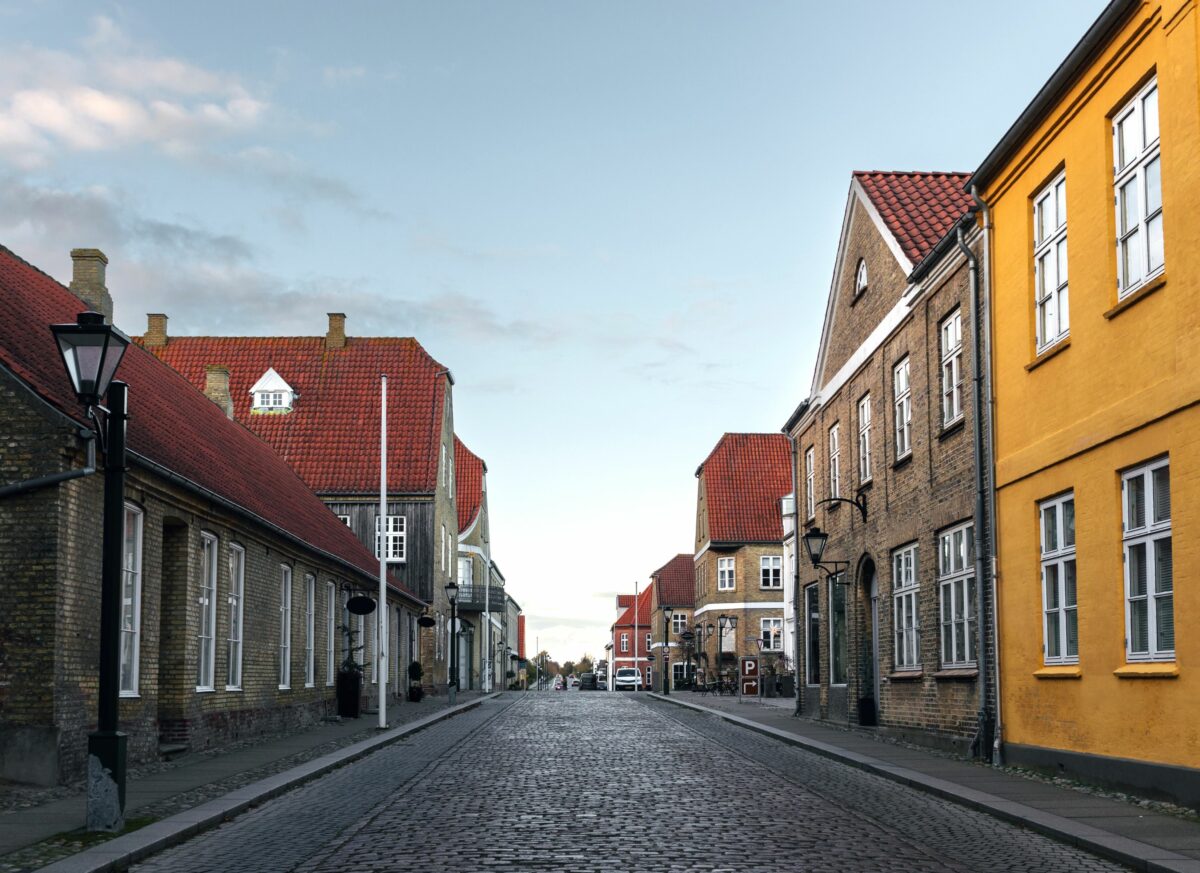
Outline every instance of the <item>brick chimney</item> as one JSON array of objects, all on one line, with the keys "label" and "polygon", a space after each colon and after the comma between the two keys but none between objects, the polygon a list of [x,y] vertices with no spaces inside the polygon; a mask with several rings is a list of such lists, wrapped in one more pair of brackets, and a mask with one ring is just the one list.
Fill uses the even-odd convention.
[{"label": "brick chimney", "polygon": [[346,317],[344,313],[328,313],[328,329],[325,341],[325,346],[327,350],[343,349],[346,345],[345,324]]},{"label": "brick chimney", "polygon": [[204,391],[205,395],[220,407],[229,418],[233,418],[233,403],[230,391],[230,372],[228,368],[215,365],[206,365],[205,370],[206,379]]},{"label": "brick chimney", "polygon": [[112,323],[113,302],[105,283],[105,276],[108,259],[100,249],[86,248],[77,248],[70,251],[73,264],[73,276],[69,286],[70,291],[82,300],[91,310],[103,314],[106,322]]},{"label": "brick chimney", "polygon": [[151,313],[147,315],[148,324],[143,340],[143,345],[148,348],[166,347],[168,340],[167,329],[168,315],[159,313]]}]

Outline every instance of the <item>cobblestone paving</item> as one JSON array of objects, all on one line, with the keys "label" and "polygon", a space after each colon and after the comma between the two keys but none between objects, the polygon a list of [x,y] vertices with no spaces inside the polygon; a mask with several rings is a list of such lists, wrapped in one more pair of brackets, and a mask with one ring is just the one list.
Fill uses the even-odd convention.
[{"label": "cobblestone paving", "polygon": [[314,782],[133,869],[146,873],[222,870],[288,871],[570,871],[576,873],[631,871],[920,871],[1116,871],[1122,869],[1048,840],[853,769],[809,755],[708,717],[616,694],[528,694],[490,702]]}]

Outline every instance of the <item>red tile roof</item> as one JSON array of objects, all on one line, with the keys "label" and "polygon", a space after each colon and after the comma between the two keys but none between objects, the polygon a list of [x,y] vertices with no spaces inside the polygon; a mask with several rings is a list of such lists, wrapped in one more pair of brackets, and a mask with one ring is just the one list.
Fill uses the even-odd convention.
[{"label": "red tile roof", "polygon": [[636,611],[632,602],[633,597],[629,595],[630,606],[614,625],[616,627],[633,626],[636,612],[637,627],[649,626],[652,608],[653,592],[653,582],[641,590],[637,596]]},{"label": "red tile roof", "polygon": [[660,605],[690,608],[694,607],[695,589],[695,571],[694,556],[690,554],[679,554],[651,575],[658,590],[658,601]]},{"label": "red tile roof", "polygon": [[697,471],[704,478],[710,541],[722,543],[779,542],[784,538],[779,500],[792,491],[789,440],[782,434],[751,433],[731,434],[726,433]]},{"label": "red tile roof", "polygon": [[[219,496],[373,578],[378,573],[378,561],[270,447],[244,427],[226,417],[216,405],[171,368],[140,347],[130,345],[115,375],[129,385],[128,450]],[[71,418],[82,422],[82,414],[48,325],[71,322],[87,307],[63,286],[0,245],[0,362],[28,385],[37,395]]]},{"label": "red tile roof", "polygon": [[623,595],[618,593],[617,598],[617,608],[621,609],[629,607],[633,605],[634,595],[629,594]]},{"label": "red tile roof", "polygon": [[973,200],[963,187],[970,178],[970,173],[952,172],[893,172],[857,171],[854,175],[913,265],[917,265],[966,213]]},{"label": "red tile roof", "polygon": [[458,515],[458,525],[460,533],[466,530],[475,519],[482,505],[483,489],[483,477],[487,467],[482,460],[467,448],[456,434],[455,439],[455,497]]},{"label": "red tile roof", "polygon": [[[390,493],[434,493],[439,473],[441,423],[446,380],[438,376],[444,369],[414,338],[348,338],[343,349],[326,350],[323,337],[206,337],[180,336],[150,350],[203,391],[206,365],[228,367],[235,417],[279,452],[305,481],[320,494],[378,494],[379,487],[380,374],[388,374],[388,487]],[[252,413],[250,389],[271,366],[298,394],[292,412],[285,414]]]}]

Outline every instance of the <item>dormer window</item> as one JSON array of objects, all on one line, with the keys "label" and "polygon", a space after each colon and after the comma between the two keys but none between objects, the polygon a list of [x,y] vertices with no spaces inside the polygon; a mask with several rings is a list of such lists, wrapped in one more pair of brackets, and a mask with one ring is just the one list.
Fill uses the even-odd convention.
[{"label": "dormer window", "polygon": [[855,296],[856,298],[867,290],[868,284],[868,277],[867,266],[864,259],[858,260],[855,283]]},{"label": "dormer window", "polygon": [[268,413],[283,414],[292,411],[294,400],[298,395],[294,390],[272,367],[266,372],[250,390],[252,401],[251,411],[255,413]]}]

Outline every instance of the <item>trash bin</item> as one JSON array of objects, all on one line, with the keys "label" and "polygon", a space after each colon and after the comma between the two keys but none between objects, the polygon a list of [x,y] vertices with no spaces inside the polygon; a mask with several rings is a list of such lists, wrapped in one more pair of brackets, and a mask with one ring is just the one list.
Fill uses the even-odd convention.
[{"label": "trash bin", "polygon": [[355,671],[341,671],[337,674],[336,691],[338,715],[344,718],[359,718],[361,714],[361,696],[362,674]]}]

